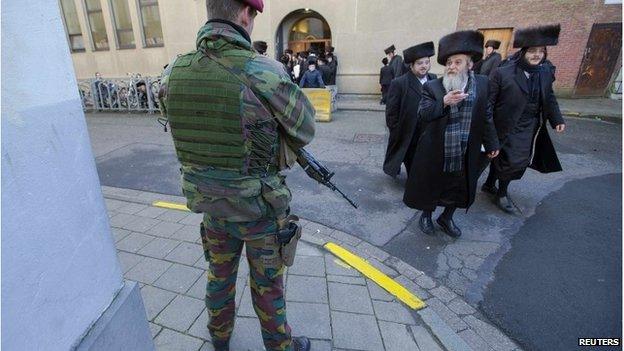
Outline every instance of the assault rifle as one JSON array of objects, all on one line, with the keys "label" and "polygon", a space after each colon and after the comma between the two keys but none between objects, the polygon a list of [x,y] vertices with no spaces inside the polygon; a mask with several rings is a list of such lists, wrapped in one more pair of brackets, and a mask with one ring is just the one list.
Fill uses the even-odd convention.
[{"label": "assault rifle", "polygon": [[316,160],[312,155],[302,148],[297,151],[297,161],[309,177],[332,190],[337,192],[355,208],[359,207],[331,182],[331,180],[335,173],[330,171],[323,165]]}]

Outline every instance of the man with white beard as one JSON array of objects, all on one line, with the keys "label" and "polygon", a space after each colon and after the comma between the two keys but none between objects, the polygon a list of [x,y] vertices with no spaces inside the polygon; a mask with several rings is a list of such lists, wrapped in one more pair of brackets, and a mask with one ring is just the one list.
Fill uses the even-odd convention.
[{"label": "man with white beard", "polygon": [[437,62],[445,67],[444,77],[426,82],[424,86],[418,114],[419,121],[425,124],[424,131],[418,142],[411,167],[410,178],[406,185],[403,203],[412,208],[423,210],[418,226],[426,235],[435,235],[435,228],[431,216],[438,206],[445,207],[443,212],[435,221],[447,235],[457,238],[461,235],[461,231],[452,218],[456,208],[469,208],[474,201],[479,173],[479,159],[482,143],[489,158],[498,156],[499,145],[492,117],[492,111],[488,109],[488,80],[486,76],[476,75],[471,71],[473,64],[483,56],[483,35],[476,31],[460,31],[448,35],[439,40]]}]

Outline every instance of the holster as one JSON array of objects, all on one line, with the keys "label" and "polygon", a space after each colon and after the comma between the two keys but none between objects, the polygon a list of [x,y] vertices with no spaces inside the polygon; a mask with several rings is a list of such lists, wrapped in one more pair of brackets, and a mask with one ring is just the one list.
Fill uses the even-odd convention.
[{"label": "holster", "polygon": [[285,218],[278,220],[278,225],[279,229],[277,233],[277,238],[280,245],[280,256],[285,266],[292,266],[294,262],[297,244],[301,236],[301,228],[297,223],[300,219],[295,215],[290,215]]}]

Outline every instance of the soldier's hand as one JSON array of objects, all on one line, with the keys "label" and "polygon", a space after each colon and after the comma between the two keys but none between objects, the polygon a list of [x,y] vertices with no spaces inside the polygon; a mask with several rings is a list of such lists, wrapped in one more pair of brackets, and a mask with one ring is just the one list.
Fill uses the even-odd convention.
[{"label": "soldier's hand", "polygon": [[560,124],[555,127],[556,132],[561,133],[565,131],[565,124]]},{"label": "soldier's hand", "polygon": [[444,100],[444,106],[452,106],[456,105],[465,99],[465,98],[469,95],[464,93],[460,90],[455,90],[448,92],[444,97],[443,102]]},{"label": "soldier's hand", "polygon": [[487,155],[488,158],[492,159],[498,156],[500,151],[499,150],[496,150],[489,152]]}]

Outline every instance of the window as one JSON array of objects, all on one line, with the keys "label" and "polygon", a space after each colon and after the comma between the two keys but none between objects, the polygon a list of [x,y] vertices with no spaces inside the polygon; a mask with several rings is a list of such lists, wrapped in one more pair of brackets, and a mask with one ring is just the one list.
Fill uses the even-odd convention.
[{"label": "window", "polygon": [[109,49],[109,45],[100,0],[85,0],[88,21],[91,33],[91,37],[93,44],[94,49],[97,51],[107,50]]},{"label": "window", "polygon": [[139,0],[140,12],[139,10],[142,26],[144,43],[146,47],[159,47],[164,45],[164,43],[159,13],[158,0]]},{"label": "window", "polygon": [[75,4],[73,0],[61,0],[61,10],[62,10],[70,47],[71,52],[84,52],[85,48],[82,34]]},{"label": "window", "polygon": [[117,48],[122,49],[131,49],[135,48],[135,41],[129,9],[128,0],[111,0],[114,24],[115,28]]}]

